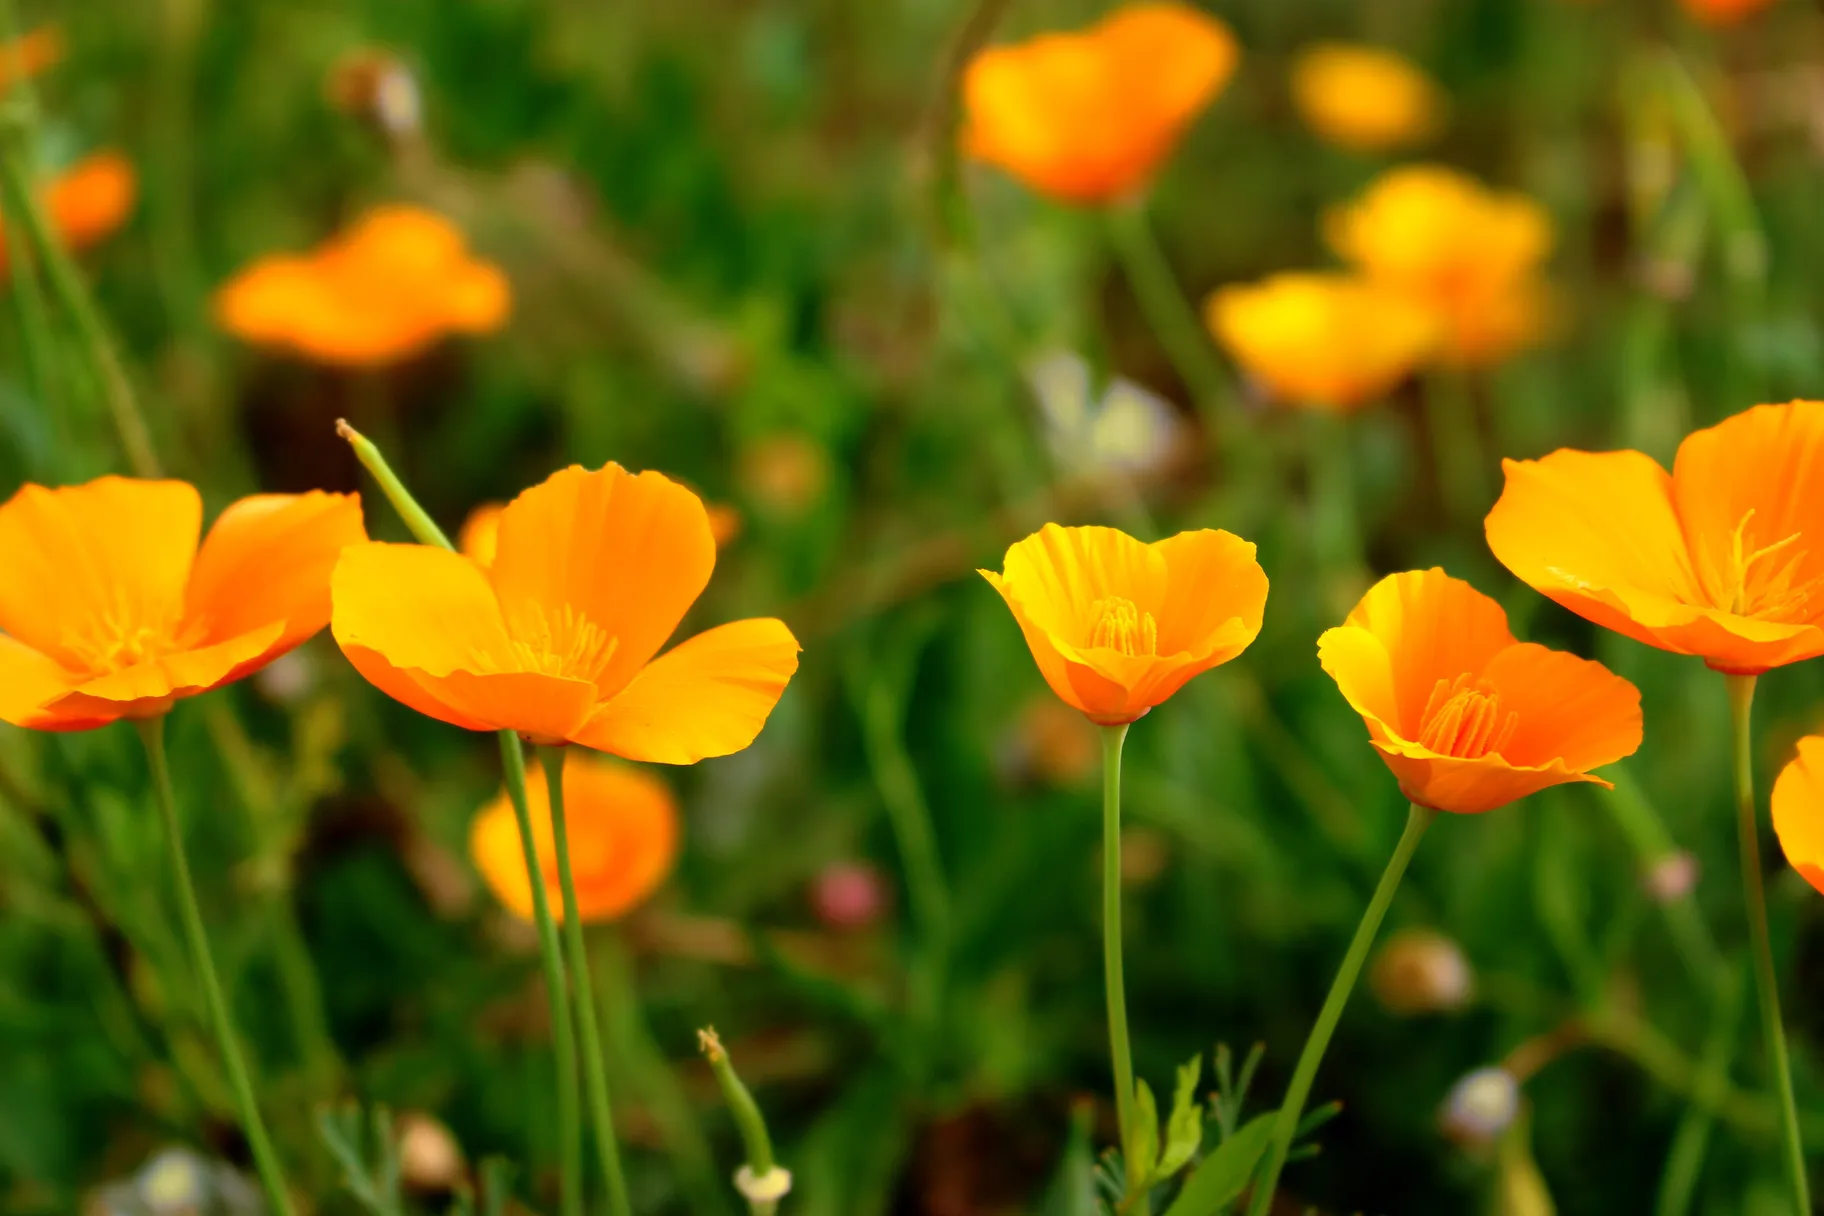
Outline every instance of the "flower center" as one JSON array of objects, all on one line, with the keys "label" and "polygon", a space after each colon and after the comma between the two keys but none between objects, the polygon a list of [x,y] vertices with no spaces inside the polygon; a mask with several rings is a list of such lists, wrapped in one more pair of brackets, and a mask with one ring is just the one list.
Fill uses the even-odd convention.
[{"label": "flower center", "polygon": [[1712,580],[1712,586],[1721,588],[1716,605],[1736,615],[1773,621],[1792,622],[1804,620],[1824,583],[1824,578],[1816,577],[1801,580],[1798,575],[1807,551],[1796,546],[1802,535],[1797,531],[1769,544],[1751,548],[1747,531],[1756,511],[1749,509],[1742,517],[1731,535],[1730,546],[1720,578]]},{"label": "flower center", "polygon": [[1091,632],[1090,647],[1116,650],[1126,656],[1155,655],[1158,651],[1157,625],[1152,613],[1140,611],[1132,601],[1123,597],[1111,596],[1096,601],[1092,608],[1095,623]]},{"label": "flower center", "polygon": [[63,650],[95,675],[110,674],[188,649],[206,633],[206,622],[197,619],[180,631],[175,620],[150,620],[148,614],[118,595],[99,616],[77,625],[65,625],[60,641]]},{"label": "flower center", "polygon": [[584,614],[567,603],[557,610],[529,601],[517,606],[507,619],[508,631],[522,670],[539,672],[547,675],[596,682],[618,648],[618,638],[610,635]]},{"label": "flower center", "polygon": [[1496,689],[1486,680],[1464,673],[1452,680],[1442,678],[1436,682],[1421,717],[1419,744],[1436,754],[1458,758],[1473,759],[1501,750],[1512,738],[1518,726],[1518,714],[1510,711],[1504,713]]}]

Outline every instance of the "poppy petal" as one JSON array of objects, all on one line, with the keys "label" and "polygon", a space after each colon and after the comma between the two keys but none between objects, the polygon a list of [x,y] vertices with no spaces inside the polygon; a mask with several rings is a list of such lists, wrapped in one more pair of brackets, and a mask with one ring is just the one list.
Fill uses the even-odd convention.
[{"label": "poppy petal", "polygon": [[483,570],[459,554],[431,546],[367,542],[344,548],[331,576],[332,632],[341,648],[360,647],[382,656],[391,666],[441,676],[454,671],[518,672],[524,666],[506,630],[500,606]]},{"label": "poppy petal", "polygon": [[1788,863],[1814,888],[1824,894],[1824,736],[1813,735],[1798,740],[1796,757],[1782,770],[1773,787],[1771,805],[1773,825]]},{"label": "poppy petal", "polygon": [[[1161,655],[1183,653],[1201,657],[1219,656],[1210,666],[1226,661],[1253,642],[1261,629],[1269,582],[1256,557],[1257,546],[1226,531],[1204,529],[1182,532],[1149,546],[1164,563],[1166,574],[1165,594],[1154,611],[1159,624],[1158,651]],[[1228,629],[1230,622],[1239,622],[1240,629]]]},{"label": "poppy petal", "polygon": [[215,522],[199,550],[188,587],[188,616],[203,627],[205,642],[222,641],[275,622],[285,625],[275,651],[293,648],[328,625],[330,614],[330,577],[343,548],[367,540],[357,496],[314,492],[301,495],[257,495],[233,503]]},{"label": "poppy petal", "polygon": [[1610,788],[1610,783],[1601,778],[1573,770],[1557,759],[1544,766],[1514,766],[1495,753],[1469,759],[1438,755],[1415,744],[1375,741],[1404,793],[1410,800],[1434,809],[1461,814],[1477,814],[1497,809],[1545,788],[1559,784],[1585,782]]},{"label": "poppy petal", "polygon": [[141,717],[165,711],[173,699],[199,694],[236,679],[257,667],[283,635],[283,622],[273,623],[215,644],[187,650],[138,663],[82,683],[46,707],[55,714],[73,717],[111,714],[115,717]]},{"label": "poppy petal", "polygon": [[1450,680],[1461,674],[1480,674],[1494,656],[1515,643],[1500,605],[1465,582],[1434,568],[1389,575],[1369,590],[1348,617],[1345,624],[1366,630],[1378,638],[1390,658],[1397,717],[1386,721],[1396,734],[1408,739],[1417,739],[1424,710],[1438,679]]},{"label": "poppy petal", "polygon": [[27,484],[0,508],[0,629],[71,671],[105,670],[121,650],[146,633],[169,636],[179,621],[200,527],[202,508],[196,490],[184,482],[136,480],[110,476],[81,485],[53,489]]},{"label": "poppy petal", "polygon": [[749,619],[722,625],[689,639],[644,667],[618,695],[598,708],[581,729],[571,736],[575,743],[635,760],[682,765],[742,750],[757,736],[797,667],[800,646],[784,623],[775,619]]},{"label": "poppy petal", "polygon": [[694,493],[654,471],[635,475],[612,463],[593,473],[573,465],[520,495],[502,511],[491,578],[507,622],[573,609],[614,639],[614,651],[594,679],[605,699],[620,691],[663,645],[708,583],[717,554],[705,507]]},{"label": "poppy petal", "polygon": [[47,706],[72,689],[79,681],[50,658],[10,637],[0,633],[0,721],[32,729],[64,730],[85,729],[106,724],[112,717],[72,717],[51,712]]},{"label": "poppy petal", "polygon": [[978,570],[1003,599],[1014,617],[1047,684],[1061,700],[1094,719],[1107,722],[1125,720],[1127,713],[1126,688],[1086,663],[1076,648],[1059,643],[1053,634],[1037,626],[1028,618],[1021,601],[1014,596],[1002,576],[992,571]]},{"label": "poppy petal", "polygon": [[1600,664],[1532,643],[1517,643],[1494,657],[1482,674],[1495,687],[1502,710],[1516,715],[1515,735],[1499,750],[1508,761],[1519,766],[1540,766],[1558,760],[1571,769],[1586,770],[1614,762],[1634,753],[1642,741],[1642,715],[1638,688]]},{"label": "poppy petal", "polygon": [[1320,665],[1333,679],[1349,704],[1366,721],[1373,739],[1384,740],[1399,736],[1400,707],[1395,688],[1393,659],[1384,643],[1370,630],[1352,624],[1329,629],[1320,636],[1318,647]]}]

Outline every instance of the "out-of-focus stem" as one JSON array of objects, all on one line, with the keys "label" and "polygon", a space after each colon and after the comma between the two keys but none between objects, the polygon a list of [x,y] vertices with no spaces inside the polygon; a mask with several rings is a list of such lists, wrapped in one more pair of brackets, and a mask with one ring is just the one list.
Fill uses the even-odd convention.
[{"label": "out-of-focus stem", "polygon": [[1729,1063],[1733,1057],[1741,1007],[1739,977],[1730,973],[1718,987],[1713,1005],[1710,1031],[1693,1085],[1693,1097],[1680,1119],[1663,1169],[1655,1205],[1655,1216],[1684,1216],[1689,1210],[1708,1146],[1716,1109],[1728,1084]]},{"label": "out-of-focus stem", "polygon": [[1772,956],[1753,789],[1751,717],[1756,677],[1749,675],[1725,675],[1731,712],[1738,835],[1742,876],[1764,1040],[1774,1081],[1780,1115],[1784,1162],[1797,1214],[1810,1214],[1809,1189],[1785,1035],[1779,1006],[1778,983]]}]

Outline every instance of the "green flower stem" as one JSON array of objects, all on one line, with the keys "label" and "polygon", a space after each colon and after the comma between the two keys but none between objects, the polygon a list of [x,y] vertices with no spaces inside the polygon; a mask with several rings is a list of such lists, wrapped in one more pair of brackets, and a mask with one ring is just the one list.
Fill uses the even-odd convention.
[{"label": "green flower stem", "polygon": [[1742,879],[1750,929],[1751,947],[1764,1038],[1775,1083],[1780,1113],[1784,1158],[1797,1214],[1810,1214],[1809,1191],[1787,1047],[1779,1006],[1778,985],[1771,949],[1753,787],[1751,731],[1752,704],[1756,683],[1755,676],[1729,675],[1725,677],[1731,711],[1738,834]]},{"label": "green flower stem", "polygon": [[[560,1144],[561,1210],[564,1216],[582,1216],[580,1115],[575,1040],[568,989],[556,931],[543,884],[527,800],[524,756],[518,736],[508,729],[498,732],[505,783],[514,809],[530,885],[542,965],[553,1026],[553,1047],[557,1072],[557,1111]],[[455,547],[392,471],[380,449],[341,420],[336,429],[376,481],[415,537],[424,544],[452,551]]]},{"label": "green flower stem", "polygon": [[582,1216],[580,1091],[576,1062],[575,1033],[556,927],[548,902],[529,809],[523,751],[516,733],[502,730],[499,735],[505,781],[517,821],[523,857],[526,861],[553,1026],[554,1053],[557,1073],[557,1110],[560,1144],[561,1200],[564,1216]]},{"label": "green flower stem", "polygon": [[632,1211],[614,1130],[604,1062],[597,1022],[596,1003],[570,859],[565,810],[563,777],[566,749],[563,744],[538,748],[547,783],[557,866],[563,903],[563,927],[580,1028],[585,1078],[597,1148],[608,1189],[610,1212],[615,1216],[630,1216]]},{"label": "green flower stem", "polygon": [[[1125,997],[1121,904],[1121,757],[1128,724],[1103,727],[1102,732],[1104,764],[1103,836],[1103,935],[1107,1013],[1115,1087],[1119,1135],[1130,1182],[1135,1178],[1132,1147],[1135,1142],[1136,1094]],[[1146,1195],[1130,1195],[1130,1211],[1139,1216],[1147,1216],[1149,1207]]]},{"label": "green flower stem", "polygon": [[164,825],[190,954],[200,982],[220,1054],[240,1112],[242,1126],[271,1208],[277,1216],[292,1216],[294,1210],[278,1160],[262,1120],[216,971],[186,857],[165,750],[163,716],[140,720],[137,724],[148,759],[155,798]]},{"label": "green flower stem", "polygon": [[1232,386],[1198,317],[1188,303],[1151,226],[1143,202],[1135,201],[1111,207],[1106,212],[1111,243],[1145,318],[1178,373],[1212,423],[1225,433],[1236,404]]},{"label": "green flower stem", "polygon": [[1426,378],[1424,400],[1436,474],[1447,511],[1458,523],[1481,519],[1492,500],[1489,495],[1483,442],[1477,424],[1473,395],[1463,370],[1440,367]]},{"label": "green flower stem", "polygon": [[1271,1206],[1277,1183],[1290,1151],[1314,1079],[1345,1006],[1403,876],[1423,834],[1438,813],[1415,803],[1411,807],[1407,823],[1368,905],[1299,1058],[1285,1098],[1275,1120],[1265,1171],[1259,1178],[1248,1211],[1250,1216],[1265,1216]]},{"label": "green flower stem", "polygon": [[778,1167],[762,1111],[734,1069],[731,1058],[711,1027],[698,1032],[700,1046],[718,1082],[746,1149],[747,1161],[743,1169],[737,1172],[736,1183],[748,1203],[751,1216],[774,1216],[779,1201],[791,1188],[791,1174]]}]

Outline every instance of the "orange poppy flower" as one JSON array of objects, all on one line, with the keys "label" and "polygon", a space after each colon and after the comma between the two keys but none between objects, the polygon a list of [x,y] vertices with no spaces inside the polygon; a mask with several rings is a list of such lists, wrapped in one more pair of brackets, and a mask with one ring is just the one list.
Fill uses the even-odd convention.
[{"label": "orange poppy flower", "polygon": [[1788,863],[1812,886],[1824,894],[1824,736],[1814,735],[1799,739],[1796,756],[1782,770],[1773,787],[1771,802],[1772,822]]},{"label": "orange poppy flower", "polygon": [[[116,151],[102,151],[81,160],[42,187],[41,194],[47,221],[66,246],[79,251],[98,243],[119,228],[131,212],[136,198],[136,176],[130,163]],[[6,238],[0,235],[0,271],[6,267]]]},{"label": "orange poppy flower", "polygon": [[198,549],[203,504],[194,488],[184,482],[132,480],[111,476],[74,487],[25,486],[0,508],[0,720],[37,730],[78,730],[165,713],[175,701],[245,677],[319,632],[329,620],[329,574],[343,547],[365,540],[359,501],[353,494],[260,495],[238,501],[221,514]]},{"label": "orange poppy flower", "polygon": [[1747,675],[1824,654],[1824,402],[1760,405],[1684,439],[1670,475],[1652,458],[1634,451],[1601,453],[1561,450],[1537,461],[1504,461],[1505,489],[1485,522],[1488,542],[1497,559],[1536,590],[1600,625],[1666,651],[1701,656],[1714,670]]},{"label": "orange poppy flower", "polygon": [[1311,129],[1331,143],[1354,151],[1375,152],[1411,145],[1435,133],[1441,122],[1443,100],[1439,88],[1422,72],[1398,54],[1370,47],[1327,42],[1301,52],[1292,71],[1292,96],[1302,118]]},{"label": "orange poppy flower", "polygon": [[1232,659],[1250,645],[1260,630],[1269,583],[1255,559],[1255,545],[1224,531],[1204,529],[1148,544],[1108,527],[1065,527],[1052,523],[1008,549],[1001,573],[978,571],[999,592],[1013,614],[1047,683],[1057,696],[1101,726],[1133,722],[1170,697],[1192,677]]},{"label": "orange poppy flower", "polygon": [[[670,874],[678,847],[678,811],[670,789],[655,776],[629,765],[581,754],[567,760],[563,777],[568,846],[580,920],[586,923],[617,918],[643,902]],[[533,918],[532,892],[514,808],[504,791],[472,821],[469,846],[474,863],[496,898],[514,915],[527,922]],[[561,923],[564,916],[547,782],[536,766],[528,773],[527,798],[536,850],[553,918]]]},{"label": "orange poppy flower", "polygon": [[1515,641],[1501,606],[1466,583],[1435,569],[1390,575],[1369,590],[1342,626],[1326,631],[1319,640],[1320,663],[1367,725],[1372,741],[1412,802],[1438,810],[1465,813],[1487,812],[1549,786],[1569,782],[1607,783],[1587,771],[1631,755],[1641,743],[1642,723],[1638,689],[1599,664],[1535,644]]},{"label": "orange poppy flower", "polygon": [[486,567],[468,556],[429,546],[372,543],[348,549],[334,572],[332,632],[354,666],[383,692],[429,716],[472,730],[510,729],[538,743],[571,742],[638,760],[682,764],[743,749],[756,737],[796,668],[799,645],[778,619],[745,619],[708,630],[654,658],[707,584],[715,563],[715,546],[704,505],[694,493],[655,472],[633,475],[612,462],[594,473],[573,465],[520,495],[500,513],[495,559]]},{"label": "orange poppy flower", "polygon": [[1526,196],[1491,191],[1466,175],[1439,166],[1411,166],[1390,171],[1376,180],[1359,200],[1331,213],[1326,224],[1327,237],[1337,253],[1371,278],[1414,299],[1436,314],[1442,330],[1440,356],[1451,363],[1474,366],[1495,362],[1537,340],[1543,334],[1547,293],[1539,275],[1553,242],[1552,223],[1543,208]]},{"label": "orange poppy flower", "polygon": [[217,313],[223,327],[247,341],[284,348],[324,363],[359,367],[391,363],[415,355],[447,335],[492,333],[504,323],[510,307],[510,287],[499,268],[468,253],[462,233],[439,214],[411,206],[391,205],[371,210],[346,231],[305,255],[272,255],[259,260],[231,280],[217,295]]},{"label": "orange poppy flower", "polygon": [[1438,328],[1430,312],[1402,295],[1355,276],[1311,273],[1274,274],[1259,284],[1228,286],[1211,295],[1205,314],[1210,331],[1239,364],[1282,402],[1322,409],[1347,410],[1382,396],[1424,360],[1435,346]]},{"label": "orange poppy flower", "polygon": [[1699,20],[1712,25],[1733,24],[1771,6],[1776,0],[1683,0],[1683,6],[1686,12]]},{"label": "orange poppy flower", "polygon": [[1020,44],[988,48],[971,59],[963,78],[964,148],[974,158],[999,166],[1034,189],[1061,200],[1083,203],[1106,202],[1144,188],[1195,116],[1222,90],[1238,59],[1235,41],[1226,26],[1194,8],[1178,3],[1138,3],[1120,7],[1097,24],[1079,32],[1045,34]]}]

